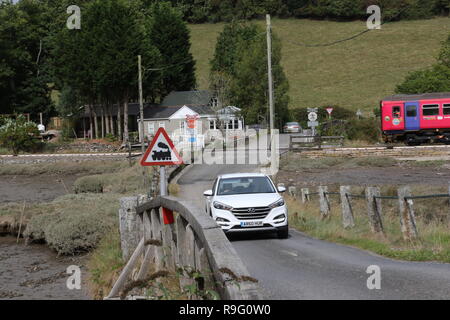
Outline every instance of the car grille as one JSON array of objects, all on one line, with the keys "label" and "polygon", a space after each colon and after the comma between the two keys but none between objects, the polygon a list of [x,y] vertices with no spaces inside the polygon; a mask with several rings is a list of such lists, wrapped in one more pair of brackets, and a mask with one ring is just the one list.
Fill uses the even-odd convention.
[{"label": "car grille", "polygon": [[235,217],[240,220],[249,220],[264,219],[269,213],[271,209],[268,207],[249,207],[245,208],[235,208],[231,211]]}]

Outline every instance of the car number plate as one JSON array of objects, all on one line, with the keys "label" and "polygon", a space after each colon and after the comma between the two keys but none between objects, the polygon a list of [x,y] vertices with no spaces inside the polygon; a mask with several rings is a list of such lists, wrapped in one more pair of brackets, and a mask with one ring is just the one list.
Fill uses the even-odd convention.
[{"label": "car number plate", "polygon": [[245,228],[246,227],[256,227],[263,226],[263,222],[261,221],[245,221],[247,222],[242,222],[241,221],[240,226]]}]

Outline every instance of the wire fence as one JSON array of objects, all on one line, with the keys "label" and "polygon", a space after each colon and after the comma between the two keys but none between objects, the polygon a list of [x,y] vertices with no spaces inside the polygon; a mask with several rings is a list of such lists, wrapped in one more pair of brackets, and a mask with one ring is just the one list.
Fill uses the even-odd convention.
[{"label": "wire fence", "polygon": [[[340,186],[339,192],[334,192],[328,191],[328,186],[318,186],[316,192],[311,192],[309,188],[302,188],[298,194],[296,187],[289,187],[289,191],[290,195],[296,198],[300,197],[302,203],[311,202],[311,196],[318,196],[321,216],[323,220],[330,216],[331,208],[330,196],[338,196],[338,200],[341,205],[343,228],[354,228],[355,222],[353,211],[353,199],[365,199],[367,207],[367,215],[370,227],[373,233],[385,234],[385,229],[383,225],[382,200],[396,200],[400,219],[401,232],[405,240],[412,240],[418,238],[419,236],[416,224],[416,217],[414,204],[413,200],[426,199],[450,199],[450,186],[449,193],[442,193],[412,196],[410,186],[402,186],[397,189],[397,195],[382,195],[379,187],[368,187],[364,189],[364,193],[351,193],[352,186]],[[450,229],[450,201],[448,201],[447,208],[441,207],[445,212],[446,220]]]}]

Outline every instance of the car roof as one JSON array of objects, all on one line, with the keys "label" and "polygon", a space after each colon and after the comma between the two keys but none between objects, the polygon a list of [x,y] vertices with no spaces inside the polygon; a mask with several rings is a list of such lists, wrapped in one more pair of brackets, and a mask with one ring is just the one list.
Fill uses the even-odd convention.
[{"label": "car roof", "polygon": [[262,173],[234,173],[232,174],[225,174],[218,176],[219,179],[232,178],[237,178],[254,177],[266,177],[268,176]]}]

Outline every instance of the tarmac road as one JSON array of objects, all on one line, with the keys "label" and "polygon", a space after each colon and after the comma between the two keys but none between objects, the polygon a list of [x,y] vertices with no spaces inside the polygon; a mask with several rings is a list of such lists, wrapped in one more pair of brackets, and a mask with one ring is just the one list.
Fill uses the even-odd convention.
[{"label": "tarmac road", "polygon": [[[404,262],[383,258],[361,250],[314,239],[291,229],[289,238],[281,241],[271,234],[258,234],[236,235],[229,238],[252,275],[259,280],[269,299],[433,299],[450,299],[450,264],[427,262]],[[204,208],[202,192],[212,187],[212,182],[218,174],[237,172],[246,172],[258,170],[255,166],[231,165],[195,165],[178,180],[181,187],[180,197],[197,201],[200,208]],[[367,268],[372,265],[379,266],[381,274],[381,289],[368,290],[367,282],[371,274],[366,273]]]}]

